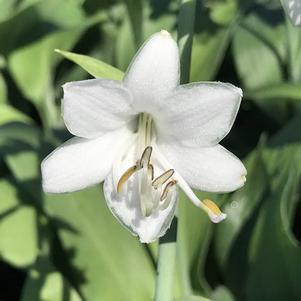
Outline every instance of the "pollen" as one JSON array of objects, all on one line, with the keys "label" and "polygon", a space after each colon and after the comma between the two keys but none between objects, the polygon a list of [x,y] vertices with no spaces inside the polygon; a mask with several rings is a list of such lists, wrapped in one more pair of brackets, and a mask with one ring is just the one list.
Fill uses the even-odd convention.
[{"label": "pollen", "polygon": [[222,213],[218,206],[211,200],[210,199],[206,199],[202,201],[204,202],[203,203],[209,208],[211,212],[217,216],[220,216]]}]

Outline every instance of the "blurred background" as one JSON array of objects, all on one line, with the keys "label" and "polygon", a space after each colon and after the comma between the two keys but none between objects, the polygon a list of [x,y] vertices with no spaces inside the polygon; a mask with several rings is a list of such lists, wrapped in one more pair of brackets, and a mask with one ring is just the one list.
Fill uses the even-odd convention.
[{"label": "blurred background", "polygon": [[[147,301],[153,298],[157,244],[143,245],[117,222],[106,207],[100,186],[75,193],[51,196],[41,191],[40,162],[54,148],[70,137],[60,115],[61,85],[68,81],[110,76],[110,69],[104,62],[125,71],[136,50],[149,35],[163,28],[170,31],[176,39],[180,1],[164,0],[0,0],[0,301],[7,301],[120,301]],[[222,144],[245,161],[248,171],[248,178],[245,187],[232,194],[209,196],[220,204],[229,217],[222,224],[214,225],[182,195],[180,199],[176,280],[174,292],[175,299],[185,301],[254,301],[301,300],[301,252],[300,248],[301,228],[300,183],[301,161],[301,28],[294,27],[287,18],[279,0],[208,0],[191,2],[196,5],[190,77],[190,81],[216,80],[230,82],[242,88],[244,92],[244,100],[233,128]],[[74,53],[91,56],[95,59],[79,56]],[[66,52],[54,52],[55,48]],[[209,194],[199,192],[202,197]]]}]

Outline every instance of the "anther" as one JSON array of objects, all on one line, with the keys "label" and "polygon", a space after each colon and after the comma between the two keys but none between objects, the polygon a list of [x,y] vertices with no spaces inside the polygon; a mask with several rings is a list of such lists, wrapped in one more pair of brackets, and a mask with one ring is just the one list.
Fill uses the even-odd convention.
[{"label": "anther", "polygon": [[150,160],[152,152],[152,148],[153,147],[150,146],[146,147],[142,154],[141,158],[139,163],[141,167],[145,167],[150,165]]},{"label": "anther", "polygon": [[148,170],[150,177],[151,180],[153,180],[154,176],[154,168],[152,164],[149,164],[148,166]]},{"label": "anther", "polygon": [[207,207],[207,212],[212,222],[217,223],[225,219],[226,218],[226,214],[222,213],[218,206],[212,201],[208,199],[206,199],[201,202]]},{"label": "anther", "polygon": [[160,198],[160,200],[161,202],[165,200],[167,196],[169,191],[170,191],[171,187],[175,185],[178,182],[175,180],[171,180],[171,181],[167,183]]},{"label": "anther", "polygon": [[163,185],[167,180],[171,178],[174,173],[174,170],[172,169],[170,169],[168,170],[159,176],[152,182],[152,186],[156,189],[161,185]]},{"label": "anther", "polygon": [[127,180],[137,171],[141,168],[136,165],[134,165],[125,171],[119,180],[117,186],[117,192],[120,193],[122,192],[122,189]]}]

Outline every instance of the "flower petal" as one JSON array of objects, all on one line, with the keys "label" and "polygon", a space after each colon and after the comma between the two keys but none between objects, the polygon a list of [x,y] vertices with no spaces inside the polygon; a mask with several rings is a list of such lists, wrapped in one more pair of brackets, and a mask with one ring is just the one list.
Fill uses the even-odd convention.
[{"label": "flower petal", "polygon": [[[108,206],[112,213],[124,227],[131,231],[134,235],[138,236],[141,242],[145,243],[149,243],[154,241],[165,234],[171,223],[174,216],[178,197],[176,187],[173,187],[169,194],[167,199],[155,210],[148,216],[144,216],[142,213],[140,197],[139,180],[139,171],[133,174],[127,181],[121,193],[117,193],[117,184],[120,177],[125,171],[137,161],[136,144],[133,144],[131,150],[120,161],[115,163],[111,172],[105,180],[103,188],[106,201]],[[156,165],[154,169],[156,172],[155,177],[163,172],[160,166]],[[152,163],[156,164],[155,158],[153,158]]]},{"label": "flower petal", "polygon": [[140,112],[151,112],[154,102],[159,102],[177,86],[179,82],[179,54],[177,45],[168,32],[164,30],[154,34],[148,39],[140,49],[132,61],[124,78],[125,85],[130,89],[134,96],[135,104],[135,108]]},{"label": "flower petal", "polygon": [[129,184],[131,188],[126,193],[122,194],[117,193],[112,174],[111,172],[110,175],[105,179],[104,188],[104,193],[107,204],[113,215],[118,219],[120,223],[132,232],[132,234],[137,235],[142,243],[150,243],[154,241],[165,234],[171,223],[174,216],[178,197],[176,189],[175,188],[170,196],[169,205],[165,208],[158,208],[150,216],[143,216],[140,203],[138,180],[135,176],[129,179]]},{"label": "flower petal", "polygon": [[69,140],[60,147],[53,151],[48,157],[44,159],[41,165],[43,188],[45,192],[55,193],[70,192],[82,189],[95,184],[102,182],[111,170],[113,161],[122,147],[124,147],[125,141],[131,140],[132,133],[124,129],[113,132],[111,132],[97,139],[87,139],[75,137]]},{"label": "flower petal", "polygon": [[211,146],[215,145],[227,135],[231,128],[236,117],[240,104],[242,96],[242,90],[230,84],[215,82],[202,82],[179,86],[157,109],[155,116],[155,123],[157,127],[159,140],[164,141],[173,141],[183,145],[195,147],[202,146]]},{"label": "flower petal", "polygon": [[230,152],[220,145],[212,147],[200,148],[190,148],[176,145],[158,144],[160,151],[175,169],[185,180],[193,188],[204,191],[215,192],[228,192],[233,191],[243,186],[245,182],[247,172],[244,166],[240,160]]},{"label": "flower petal", "polygon": [[76,136],[87,138],[96,138],[112,130],[118,129],[127,123],[133,118],[132,98],[128,90],[124,87],[122,83],[117,81],[102,79],[93,79],[68,83],[63,86],[64,90],[64,97],[62,101],[62,109],[64,121],[69,131]]}]

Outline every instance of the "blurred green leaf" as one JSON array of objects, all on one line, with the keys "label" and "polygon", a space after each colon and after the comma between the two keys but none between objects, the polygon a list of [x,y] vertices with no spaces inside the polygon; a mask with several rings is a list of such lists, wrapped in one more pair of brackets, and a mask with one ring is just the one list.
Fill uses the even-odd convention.
[{"label": "blurred green leaf", "polygon": [[274,184],[272,193],[265,203],[258,217],[250,251],[250,262],[251,262],[246,290],[246,300],[297,300],[301,294],[301,289],[299,280],[301,276],[301,260],[300,245],[294,237],[291,231],[291,226],[296,199],[300,182],[300,170],[294,168],[295,160],[294,156],[286,158],[287,163],[285,167],[282,166],[281,171]]},{"label": "blurred green leaf", "polygon": [[248,29],[239,26],[234,35],[233,46],[233,54],[237,69],[240,77],[246,87],[251,90],[257,89],[266,86],[280,83],[282,80],[282,73],[279,58],[275,52],[275,49],[271,48],[269,44],[265,43],[257,33],[256,28]]},{"label": "blurred green leaf", "polygon": [[77,284],[84,298],[90,301],[107,300],[152,300],[154,284],[154,270],[150,259],[143,245],[125,229],[116,220],[106,206],[102,191],[98,187],[76,193],[61,195],[49,195],[45,198],[49,214],[56,219],[63,220],[66,226],[58,232],[74,269],[71,273],[75,278],[72,282]]},{"label": "blurred green leaf", "polygon": [[217,24],[222,25],[226,25],[232,22],[237,12],[237,4],[236,0],[217,0],[211,1],[213,0],[205,1],[205,6],[209,8],[210,10],[210,16],[212,20],[213,21]]},{"label": "blurred green leaf", "polygon": [[9,105],[4,103],[0,103],[0,109],[1,113],[0,118],[0,125],[10,122],[18,121],[22,122],[31,122],[30,118],[26,115],[19,111],[13,107]]},{"label": "blurred green leaf", "polygon": [[7,100],[7,89],[5,81],[1,73],[0,74],[0,104],[5,103]]},{"label": "blurred green leaf", "polygon": [[192,295],[189,296],[188,296],[175,300],[178,301],[209,301],[211,300],[200,296]]},{"label": "blurred green leaf", "polygon": [[[179,223],[178,226],[178,230],[177,257],[181,296],[192,294],[193,290],[203,291],[208,291],[208,285],[203,277],[204,269],[204,265],[206,258],[212,232],[212,225],[207,215],[194,205],[192,203],[182,192],[181,194],[178,212]],[[198,194],[202,200],[204,198],[204,194]]]},{"label": "blurred green leaf", "polygon": [[143,0],[124,0],[128,13],[135,39],[136,45],[138,47],[139,47],[142,41],[143,23]]},{"label": "blurred green leaf", "polygon": [[81,297],[77,293],[64,278],[52,265],[47,258],[41,257],[37,261],[33,267],[29,272],[22,291],[22,296],[21,301],[31,301],[35,300],[44,301],[82,301]]},{"label": "blurred green leaf", "polygon": [[0,23],[0,47],[1,51],[4,55],[8,55],[12,51],[38,41],[42,37],[54,32],[62,30],[67,30],[78,26],[82,26],[86,21],[82,10],[78,2],[78,1],[69,0],[65,1],[55,0],[44,0],[42,1],[27,1],[20,7],[24,8],[19,11],[10,19],[4,22]]},{"label": "blurred green leaf", "polygon": [[201,5],[197,5],[195,24],[195,31],[191,59],[190,81],[212,80],[216,74],[226,52],[230,40],[231,34],[236,25],[234,20],[230,26],[220,26],[213,23],[210,19],[207,11]]},{"label": "blurred green leaf", "polygon": [[289,99],[294,101],[301,102],[301,88],[300,84],[284,83],[279,83],[281,84],[272,85],[265,87],[257,89],[254,91],[247,91],[246,96],[255,99],[259,101],[274,101],[278,100],[283,101],[283,99]]},{"label": "blurred green leaf", "polygon": [[287,34],[288,54],[287,52],[288,58],[287,62],[288,64],[288,68],[290,79],[295,83],[297,83],[301,81],[301,71],[299,67],[301,63],[301,34],[300,27],[294,27],[288,20],[286,23]]},{"label": "blurred green leaf", "polygon": [[223,211],[227,214],[227,219],[222,223],[217,225],[217,229],[214,241],[215,245],[215,250],[219,265],[225,269],[227,266],[232,264],[228,261],[236,243],[240,243],[237,240],[241,230],[245,224],[252,215],[258,204],[262,199],[269,185],[267,173],[262,157],[261,151],[257,150],[249,157],[246,163],[246,167],[248,172],[246,185],[229,197],[229,202],[223,207]]},{"label": "blurred green leaf", "polygon": [[16,188],[11,183],[6,180],[0,180],[0,190],[1,194],[0,209],[0,253],[1,259],[6,261],[13,265],[20,267],[24,267],[33,263],[39,251],[38,248],[37,217],[35,210],[29,206],[23,206],[19,200],[20,195]]},{"label": "blurred green leaf", "polygon": [[123,76],[123,72],[116,68],[106,63],[91,57],[70,52],[59,50],[57,48],[56,52],[60,53],[61,55],[77,64],[93,76],[97,78],[106,78],[118,80],[122,80]]},{"label": "blurred green leaf", "polygon": [[214,301],[233,301],[235,300],[230,291],[224,286],[218,286],[213,292],[211,296],[211,300]]}]

